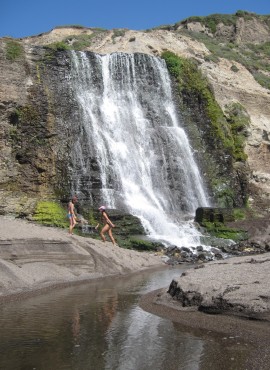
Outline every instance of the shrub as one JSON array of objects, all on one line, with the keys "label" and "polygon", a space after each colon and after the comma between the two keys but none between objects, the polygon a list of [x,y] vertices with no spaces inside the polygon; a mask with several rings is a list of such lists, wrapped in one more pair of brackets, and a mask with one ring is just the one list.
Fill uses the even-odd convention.
[{"label": "shrub", "polygon": [[270,90],[270,77],[266,76],[264,73],[258,72],[254,72],[253,75],[255,79],[259,84],[265,88]]},{"label": "shrub", "polygon": [[52,43],[48,45],[47,46],[47,47],[53,50],[58,51],[70,50],[70,47],[63,41],[60,41]]},{"label": "shrub", "polygon": [[215,34],[217,29],[217,25],[221,23],[225,25],[235,25],[237,17],[235,15],[225,14],[214,14],[203,17],[204,16],[193,16],[188,18],[181,22],[179,24],[183,24],[191,22],[199,22],[207,27],[211,32],[211,33]]},{"label": "shrub", "polygon": [[230,69],[234,72],[237,73],[239,70],[236,65],[232,65]]},{"label": "shrub", "polygon": [[9,40],[7,41],[6,42],[6,46],[5,50],[6,54],[6,58],[10,60],[11,61],[13,61],[19,58],[23,55],[23,49],[22,45],[18,42],[14,40]]},{"label": "shrub", "polygon": [[114,44],[115,42],[115,38],[124,36],[126,31],[122,29],[114,29],[113,31],[112,38]]},{"label": "shrub", "polygon": [[[260,44],[254,44],[248,43],[244,45],[237,45],[231,42],[222,42],[203,33],[184,30],[179,31],[185,34],[205,44],[205,45],[212,54],[205,57],[205,61],[210,60],[216,62],[218,58],[225,58],[232,61],[236,61],[246,67],[260,85],[270,90],[270,78],[261,71],[270,71],[269,55],[270,51],[270,41]],[[236,66],[231,68],[233,71],[237,72]],[[269,28],[270,26],[270,18],[269,20]]]},{"label": "shrub", "polygon": [[64,42],[67,43],[69,42],[68,48],[70,49],[77,50],[82,50],[90,46],[92,37],[93,37],[93,34],[89,35],[87,34],[83,34],[81,35],[72,35],[67,38],[66,38]]},{"label": "shrub", "polygon": [[204,58],[205,61],[210,62],[210,61],[216,63],[217,63],[219,62],[219,58],[213,54],[208,54],[210,55],[206,55]]}]

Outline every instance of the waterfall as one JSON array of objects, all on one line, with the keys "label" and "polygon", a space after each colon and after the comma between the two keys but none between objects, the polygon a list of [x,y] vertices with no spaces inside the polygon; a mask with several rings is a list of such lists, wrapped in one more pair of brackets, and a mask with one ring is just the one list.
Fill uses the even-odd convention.
[{"label": "waterfall", "polygon": [[[74,190],[80,193],[87,182],[79,177],[91,177],[89,159],[95,157],[99,168],[103,203],[109,208],[124,208],[130,213],[140,218],[144,227],[151,238],[159,239],[168,244],[192,246],[199,245],[199,233],[188,220],[193,220],[197,206],[208,206],[208,200],[200,173],[195,161],[188,139],[177,115],[172,95],[170,78],[164,61],[159,58],[143,54],[132,54],[116,53],[108,55],[80,52],[71,52],[71,83],[80,108],[80,119],[81,131],[73,152],[75,173]],[[81,176],[76,174],[76,168],[80,170]]]}]

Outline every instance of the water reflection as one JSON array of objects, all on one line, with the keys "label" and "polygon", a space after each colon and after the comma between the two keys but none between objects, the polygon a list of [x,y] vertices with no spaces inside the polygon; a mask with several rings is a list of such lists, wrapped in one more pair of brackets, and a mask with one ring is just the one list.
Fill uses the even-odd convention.
[{"label": "water reflection", "polygon": [[[181,274],[182,268],[169,268],[161,271],[147,272],[122,278],[112,278],[54,291],[42,296],[29,299],[21,302],[11,303],[0,307],[0,322],[1,326],[0,349],[0,369],[7,370],[26,370],[31,369],[52,370],[71,369],[77,370],[100,369],[117,370],[180,369],[186,370],[223,369],[219,359],[221,354],[226,360],[226,370],[235,369],[240,370],[245,369],[242,365],[246,349],[245,345],[239,349],[231,338],[231,344],[226,343],[223,339],[216,336],[207,337],[183,330],[180,325],[143,311],[138,305],[138,301],[141,295],[152,290],[169,285],[170,281]],[[231,358],[236,358],[233,364]]]}]

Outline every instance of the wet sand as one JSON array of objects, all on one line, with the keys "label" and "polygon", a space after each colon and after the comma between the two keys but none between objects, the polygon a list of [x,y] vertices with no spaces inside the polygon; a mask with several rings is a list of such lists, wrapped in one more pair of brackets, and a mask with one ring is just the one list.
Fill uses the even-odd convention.
[{"label": "wet sand", "polygon": [[143,296],[140,301],[140,307],[146,311],[156,315],[170,320],[181,325],[182,328],[188,332],[192,332],[210,336],[214,333],[218,333],[223,335],[236,337],[249,343],[252,350],[247,358],[246,369],[263,370],[269,370],[270,358],[269,346],[270,346],[270,322],[250,320],[234,316],[230,316],[222,314],[216,315],[211,315],[196,311],[186,311],[182,309],[178,303],[172,300],[170,296],[166,292],[166,288],[154,291]]}]

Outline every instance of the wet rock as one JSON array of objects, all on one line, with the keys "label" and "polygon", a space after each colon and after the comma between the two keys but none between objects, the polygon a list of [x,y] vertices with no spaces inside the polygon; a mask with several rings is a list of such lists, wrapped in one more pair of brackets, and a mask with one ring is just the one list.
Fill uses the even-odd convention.
[{"label": "wet rock", "polygon": [[221,222],[221,223],[234,221],[233,209],[231,208],[224,208],[204,207],[200,207],[196,209],[195,222],[197,222],[201,225],[206,222],[210,222],[213,223],[217,222]]}]

